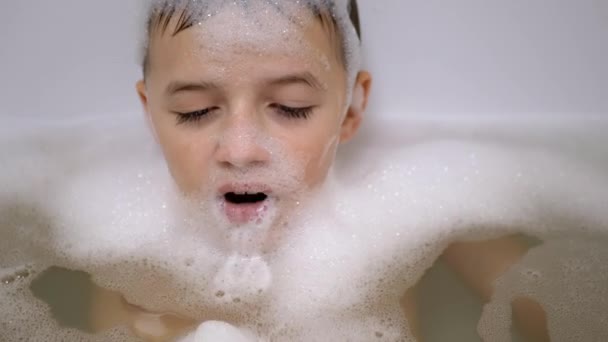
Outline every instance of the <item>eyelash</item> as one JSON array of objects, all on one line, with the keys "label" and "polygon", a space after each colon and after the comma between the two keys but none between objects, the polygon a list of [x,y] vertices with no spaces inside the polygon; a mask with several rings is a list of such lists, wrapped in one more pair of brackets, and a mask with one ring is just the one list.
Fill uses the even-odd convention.
[{"label": "eyelash", "polygon": [[[301,107],[301,108],[285,106],[283,105],[275,104],[270,107],[275,109],[279,114],[285,116],[290,119],[308,119],[310,116],[314,108],[313,106],[307,107]],[[210,112],[217,108],[208,108],[200,110],[184,113],[176,112],[177,116],[178,125],[200,121],[204,117],[211,113]]]},{"label": "eyelash", "polygon": [[200,121],[203,117],[207,116],[214,108],[208,108],[204,109],[191,112],[183,113],[176,112],[177,116],[178,116],[177,121],[178,125],[194,122]]},{"label": "eyelash", "polygon": [[290,107],[276,104],[271,106],[278,111],[278,113],[285,116],[290,119],[308,119],[312,113],[314,106],[306,107],[302,107],[300,108]]}]

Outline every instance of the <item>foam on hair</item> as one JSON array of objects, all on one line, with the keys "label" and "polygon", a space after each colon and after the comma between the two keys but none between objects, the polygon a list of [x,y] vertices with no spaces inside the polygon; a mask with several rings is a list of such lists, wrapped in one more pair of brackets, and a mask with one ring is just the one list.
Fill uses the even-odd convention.
[{"label": "foam on hair", "polygon": [[[145,70],[148,62],[148,51],[152,30],[160,29],[168,34],[202,24],[218,16],[223,18],[213,24],[214,34],[223,33],[222,47],[237,38],[245,40],[260,47],[270,47],[276,45],[276,39],[269,44],[269,37],[284,36],[282,48],[289,48],[289,42],[301,41],[298,34],[298,28],[312,18],[322,20],[332,38],[337,40],[340,60],[344,63],[347,73],[348,97],[352,96],[351,89],[361,65],[360,34],[352,21],[358,25],[358,14],[350,10],[357,5],[348,0],[301,0],[296,2],[289,0],[250,0],[229,2],[220,0],[142,0],[144,9],[141,13],[146,13],[145,22],[139,25],[147,30],[141,35],[143,38],[141,54]],[[207,47],[207,51],[211,51],[213,47]],[[176,21],[169,26],[170,20]]]}]

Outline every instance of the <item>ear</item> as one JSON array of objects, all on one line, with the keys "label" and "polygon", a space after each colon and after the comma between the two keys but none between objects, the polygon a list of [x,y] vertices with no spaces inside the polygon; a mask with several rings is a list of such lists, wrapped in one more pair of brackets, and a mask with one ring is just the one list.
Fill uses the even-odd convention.
[{"label": "ear", "polygon": [[136,84],[136,90],[143,107],[146,113],[148,112],[148,101],[146,88],[144,80],[139,80]]},{"label": "ear", "polygon": [[149,104],[147,91],[146,86],[144,80],[141,80],[136,83],[136,90],[145,113],[147,123],[155,139],[158,143],[158,137],[154,126],[152,121],[151,114],[149,108]]},{"label": "ear", "polygon": [[357,76],[353,91],[351,102],[341,126],[340,138],[340,142],[346,142],[353,138],[358,130],[362,120],[364,112],[367,107],[368,100],[371,88],[372,80],[371,74],[366,71],[360,71]]}]

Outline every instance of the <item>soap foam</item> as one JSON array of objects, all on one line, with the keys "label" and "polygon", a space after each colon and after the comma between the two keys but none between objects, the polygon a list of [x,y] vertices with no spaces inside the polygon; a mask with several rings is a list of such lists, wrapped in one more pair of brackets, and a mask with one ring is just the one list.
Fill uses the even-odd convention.
[{"label": "soap foam", "polygon": [[[155,312],[171,312],[200,320],[217,319],[270,340],[309,340],[346,339],[366,341],[406,339],[408,328],[397,301],[407,288],[415,283],[451,240],[478,240],[523,231],[550,241],[529,253],[528,260],[547,260],[534,255],[563,252],[563,265],[575,265],[552,275],[555,265],[523,263],[508,274],[516,274],[523,267],[533,267],[551,282],[551,289],[537,290],[527,283],[514,288],[507,274],[500,283],[493,303],[486,308],[481,331],[492,331],[497,341],[509,317],[503,310],[514,295],[536,295],[549,312],[550,322],[555,334],[562,334],[565,303],[583,311],[603,293],[586,288],[582,298],[576,282],[555,282],[572,276],[602,285],[605,263],[600,242],[569,245],[552,239],[575,228],[579,238],[605,233],[608,226],[606,213],[608,180],[603,171],[581,161],[543,149],[477,141],[433,140],[397,149],[361,148],[353,160],[340,160],[325,187],[303,199],[300,210],[286,219],[285,234],[274,249],[242,256],[221,234],[214,236],[202,217],[185,214],[183,198],[176,194],[169,175],[151,139],[137,127],[144,124],[124,119],[114,127],[115,136],[109,141],[90,140],[113,125],[103,121],[73,125],[52,131],[44,129],[5,135],[3,140],[22,139],[29,144],[1,144],[20,148],[5,152],[15,171],[3,172],[3,206],[10,215],[2,216],[1,263],[2,275],[14,275],[12,283],[0,287],[6,295],[0,296],[8,313],[1,318],[3,340],[26,336],[36,329],[49,341],[76,338],[86,340],[100,338],[58,328],[46,308],[24,289],[30,278],[52,265],[90,272],[99,285],[123,293],[129,302]],[[115,332],[117,340],[124,341],[124,332]],[[354,168],[349,165],[373,165],[365,169]],[[580,294],[571,298],[555,294]],[[15,276],[27,269],[27,277]]]}]

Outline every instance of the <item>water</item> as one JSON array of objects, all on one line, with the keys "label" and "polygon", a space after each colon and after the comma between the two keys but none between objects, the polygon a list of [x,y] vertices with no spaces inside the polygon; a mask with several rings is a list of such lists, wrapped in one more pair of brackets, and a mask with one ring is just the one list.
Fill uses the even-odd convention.
[{"label": "water", "polygon": [[[354,317],[328,314],[333,308],[352,310],[356,319],[364,318],[370,307],[356,305],[366,293],[386,294],[414,284],[450,241],[472,237],[480,239],[521,231],[540,237],[545,243],[531,250],[528,260],[501,280],[497,296],[484,314],[480,299],[440,262],[427,271],[419,286],[420,327],[427,340],[475,341],[477,324],[482,316],[480,331],[487,333],[487,326],[503,337],[510,334],[510,316],[504,310],[512,289],[538,297],[549,311],[549,329],[561,333],[574,314],[582,316],[577,326],[597,329],[575,333],[599,338],[607,333],[596,326],[606,314],[600,299],[606,290],[602,272],[606,259],[602,237],[607,228],[605,186],[608,157],[604,149],[606,120],[564,120],[490,121],[411,118],[394,124],[371,124],[358,141],[343,150],[335,170],[337,194],[334,218],[308,221],[309,233],[298,235],[291,246],[270,263],[275,277],[275,302],[305,309],[287,315],[288,320],[301,319],[303,327],[324,327],[316,315],[323,314],[330,324],[347,323]],[[207,268],[192,251],[197,242],[184,230],[185,241],[154,227],[165,227],[147,206],[167,206],[162,199],[143,196],[162,182],[143,167],[159,158],[153,144],[141,144],[149,140],[140,121],[123,118],[66,124],[16,122],[3,138],[2,152],[13,167],[3,174],[3,229],[0,262],[6,282],[3,306],[12,310],[0,319],[4,332],[14,329],[27,334],[37,330],[39,341],[51,334],[58,340],[80,336],[78,330],[91,330],[86,314],[92,279],[84,272],[70,273],[57,268],[41,276],[42,271],[54,265],[85,271],[96,276],[94,281],[111,289],[122,289],[133,303],[187,317],[212,301],[172,301],[173,295],[188,293],[191,299],[196,297],[197,282],[206,280],[192,271]],[[128,332],[121,329],[94,338],[125,340]],[[389,338],[392,330],[370,329],[372,338]],[[547,281],[548,287],[540,291],[533,286],[535,273]],[[380,319],[359,324],[365,330],[382,326]],[[65,328],[60,330],[53,322],[43,319],[51,313]],[[369,279],[383,279],[389,287],[370,284]],[[230,321],[232,309],[214,315]],[[50,313],[43,302],[30,298],[31,292],[52,306]],[[79,225],[52,227],[57,223],[78,221]],[[72,212],[68,219],[55,209],[64,208]],[[113,137],[103,138],[108,129],[113,129]],[[584,308],[593,308],[594,320]],[[66,291],[74,301],[63,300]],[[384,307],[393,310],[388,301]]]},{"label": "water", "polygon": [[[482,312],[483,303],[479,297],[459,279],[457,275],[439,259],[425,274],[417,285],[419,289],[416,298],[419,309],[419,315],[421,335],[425,341],[444,341],[449,338],[461,341],[482,341],[476,331],[476,327]],[[31,285],[31,289],[35,296],[50,305],[54,317],[62,326],[75,328],[90,333],[94,330],[89,321],[93,298],[91,292],[95,291],[95,285],[86,273],[58,268],[51,268],[39,276]],[[517,329],[511,329],[511,333],[516,337],[513,341],[526,341],[518,336]],[[182,326],[175,326],[176,331],[181,331]],[[192,325],[186,325],[186,328],[192,329]],[[531,246],[538,244],[532,241]]]}]

